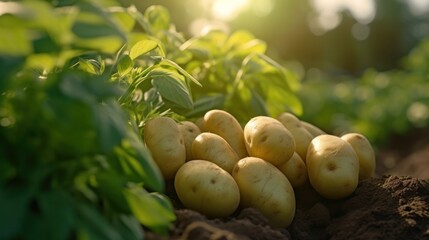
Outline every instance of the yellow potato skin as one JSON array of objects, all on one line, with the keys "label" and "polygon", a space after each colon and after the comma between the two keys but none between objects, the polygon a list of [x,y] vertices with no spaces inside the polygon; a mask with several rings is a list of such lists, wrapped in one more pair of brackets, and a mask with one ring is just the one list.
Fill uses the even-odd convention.
[{"label": "yellow potato skin", "polygon": [[194,140],[201,132],[201,131],[198,126],[194,123],[189,121],[183,121],[178,124],[179,128],[180,131],[183,137],[186,151],[186,161],[188,161],[194,159],[192,155],[192,144]]},{"label": "yellow potato skin", "polygon": [[204,126],[204,117],[201,117],[197,119],[194,122],[194,123],[200,130],[200,132],[206,132]]},{"label": "yellow potato skin", "polygon": [[240,190],[240,204],[244,207],[253,207],[261,211],[262,214],[268,219],[270,224],[277,227],[286,227],[290,225],[295,215],[295,209],[296,207],[294,191],[290,183],[283,173],[273,165],[260,158],[252,157],[247,157],[240,160],[234,168],[232,175]]},{"label": "yellow potato skin", "polygon": [[204,120],[202,124],[204,127],[204,131],[215,133],[225,139],[234,150],[240,158],[244,158],[248,155],[246,149],[244,141],[243,133],[243,129],[240,124],[234,116],[227,112],[222,110],[214,109],[216,110],[211,110],[206,113],[203,118]]},{"label": "yellow potato skin", "polygon": [[230,174],[215,164],[204,160],[192,160],[185,163],[178,171],[175,178],[174,184],[176,192],[180,200],[185,207],[195,210],[209,217],[226,217],[230,215],[238,208],[240,200],[240,194],[238,186]]},{"label": "yellow potato skin", "polygon": [[220,136],[216,134],[208,132],[205,132],[198,135],[195,139],[192,144],[192,154],[195,159],[207,160],[214,163],[229,173],[231,173],[234,165],[238,162],[239,158],[236,153],[228,143],[227,141]]},{"label": "yellow potato skin", "polygon": [[320,135],[313,139],[309,146],[306,161],[309,180],[314,189],[322,196],[329,199],[339,199],[348,196],[354,192],[358,184],[359,170],[359,161],[356,154],[350,144],[338,137],[333,135]]},{"label": "yellow potato skin", "polygon": [[273,118],[264,116],[258,116],[249,120],[249,121],[244,128],[244,135],[247,151],[249,156],[261,158],[276,166],[282,165],[284,163],[292,156],[295,151],[295,144],[294,139],[289,130],[283,126],[281,122]]},{"label": "yellow potato skin", "polygon": [[173,119],[166,117],[158,117],[150,120],[144,125],[144,141],[151,153],[154,160],[160,169],[160,170],[165,180],[173,179],[178,169],[185,163],[186,157],[186,152],[184,140],[177,124]]},{"label": "yellow potato skin", "polygon": [[352,146],[358,157],[360,166],[359,173],[359,180],[363,180],[374,176],[375,172],[376,165],[375,154],[373,149],[370,143],[366,137],[361,134],[357,133],[349,133],[340,137],[346,141]]},{"label": "yellow potato skin", "polygon": [[283,164],[278,167],[281,172],[286,176],[293,187],[294,189],[302,187],[308,182],[308,178],[307,169],[306,165],[300,156],[295,152],[291,158],[285,163]]},{"label": "yellow potato skin", "polygon": [[301,124],[300,120],[294,115],[288,112],[283,112],[285,113],[281,113],[277,118],[285,127],[289,129],[294,128],[302,127]]},{"label": "yellow potato skin", "polygon": [[304,121],[301,120],[301,124],[313,137],[313,138],[318,136],[320,135],[324,135],[327,133],[322,130],[314,125],[308,122]]},{"label": "yellow potato skin", "polygon": [[296,146],[295,152],[305,161],[307,153],[307,150],[308,146],[313,138],[312,134],[308,132],[306,128],[302,126],[301,121],[294,115],[290,113],[286,112],[281,114],[276,118],[291,132],[291,133],[294,138]]}]

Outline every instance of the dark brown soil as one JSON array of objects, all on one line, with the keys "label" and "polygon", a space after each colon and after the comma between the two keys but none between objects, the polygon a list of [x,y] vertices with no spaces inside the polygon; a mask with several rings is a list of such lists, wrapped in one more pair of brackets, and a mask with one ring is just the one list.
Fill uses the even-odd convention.
[{"label": "dark brown soil", "polygon": [[[335,202],[329,201],[317,204],[308,210],[298,210],[293,224],[289,229],[293,239],[379,239],[429,239],[429,182],[410,177],[384,176],[378,178],[370,179],[362,182],[352,196],[344,200]],[[320,216],[324,216],[321,222]]]},{"label": "dark brown soil", "polygon": [[330,201],[319,198],[317,202],[310,207],[301,206],[297,210],[293,223],[287,229],[276,229],[269,226],[265,218],[255,209],[243,209],[234,216],[228,219],[208,219],[204,216],[194,211],[186,209],[176,209],[177,220],[168,237],[162,237],[149,233],[145,234],[147,239],[238,239],[242,240],[249,239],[267,240],[298,239],[306,240],[317,239],[371,240],[376,239],[429,239],[429,184],[427,180],[421,180],[407,176],[386,176],[379,177],[362,181],[353,195],[341,201]]},{"label": "dark brown soil", "polygon": [[273,240],[292,239],[303,240],[322,239],[343,240],[404,239],[429,239],[429,142],[424,140],[424,144],[408,149],[392,147],[378,152],[377,176],[373,178],[362,181],[352,196],[345,199],[335,201],[323,199],[311,190],[296,191],[297,208],[294,220],[288,228],[279,229],[270,227],[264,217],[255,209],[241,209],[228,219],[209,219],[196,212],[182,207],[169,183],[170,188],[168,194],[172,199],[176,209],[177,219],[172,227],[168,237],[164,237],[148,232],[146,234],[146,239],[182,239],[197,240],[262,239]]}]

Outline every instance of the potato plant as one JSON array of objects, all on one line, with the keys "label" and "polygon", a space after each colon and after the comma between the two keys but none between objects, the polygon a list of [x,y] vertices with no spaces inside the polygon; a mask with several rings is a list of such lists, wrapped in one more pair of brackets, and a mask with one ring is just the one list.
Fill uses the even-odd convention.
[{"label": "potato plant", "polygon": [[[163,81],[171,81],[168,64],[175,65],[166,60],[153,67],[131,72],[122,56],[120,49],[126,42],[130,31],[107,6],[109,1],[101,1],[97,4],[89,1],[81,1],[73,5],[66,1],[51,3],[44,1],[3,2],[6,13],[0,16],[1,33],[0,42],[0,137],[0,239],[141,239],[145,236],[142,226],[164,235],[175,218],[171,204],[163,194],[165,184],[159,168],[144,144],[130,111],[128,90],[118,78],[130,79],[143,72]],[[130,47],[129,55],[136,57],[155,48],[151,42],[140,42]],[[185,106],[183,98],[170,99],[169,105]],[[185,89],[184,79],[178,78],[177,83],[169,86]],[[185,91],[188,106],[192,105],[189,94]],[[163,87],[159,92],[169,90]]]},{"label": "potato plant", "polygon": [[[233,108],[236,100],[243,117],[282,110],[289,108],[300,111],[301,106],[294,93],[297,85],[295,76],[264,54],[266,45],[248,33],[238,32],[231,35],[215,32],[188,40],[175,29],[165,8],[153,5],[141,13],[135,6],[122,6],[116,1],[60,1],[22,1],[1,3],[3,12],[0,16],[0,197],[0,239],[143,239],[145,229],[165,235],[175,218],[171,202],[163,193],[166,179],[174,175],[186,160],[177,158],[177,165],[168,170],[159,163],[172,156],[155,154],[153,141],[159,138],[166,139],[159,131],[150,130],[151,121],[159,117],[170,117],[169,123],[197,117],[214,108]],[[216,36],[222,37],[229,48],[222,49]],[[164,144],[164,153],[169,151],[170,142]],[[169,137],[181,146],[181,139]],[[177,137],[180,129],[173,128]],[[200,58],[202,52],[209,54]],[[149,135],[151,140],[143,139]]]}]

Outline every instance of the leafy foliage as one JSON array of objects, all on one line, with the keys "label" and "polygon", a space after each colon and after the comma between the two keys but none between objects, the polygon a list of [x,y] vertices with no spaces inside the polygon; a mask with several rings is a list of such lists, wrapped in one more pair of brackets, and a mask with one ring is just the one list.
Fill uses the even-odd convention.
[{"label": "leafy foliage", "polygon": [[302,110],[301,104],[295,93],[299,87],[298,79],[296,75],[265,55],[266,44],[245,31],[238,31],[230,35],[220,31],[212,31],[204,35],[186,40],[184,36],[174,28],[167,10],[160,6],[151,6],[142,14],[133,7],[120,9],[115,8],[115,13],[121,12],[122,19],[128,18],[127,23],[134,21],[134,27],[140,29],[144,32],[130,34],[128,47],[119,53],[117,67],[119,75],[113,75],[113,79],[128,89],[119,102],[131,112],[137,126],[142,125],[145,120],[138,116],[145,116],[149,118],[155,110],[164,114],[170,110],[187,118],[199,117],[207,111],[215,108],[228,110],[243,122],[256,115],[275,115],[287,110],[293,111],[297,114],[301,114]]},{"label": "leafy foliage", "polygon": [[178,118],[195,117],[212,108],[222,108],[230,110],[242,119],[258,114],[272,114],[288,108],[301,112],[301,106],[294,94],[297,88],[296,77],[264,54],[266,46],[247,32],[237,32],[230,35],[216,31],[188,40],[175,29],[165,8],[151,5],[143,14],[133,6],[120,8],[115,1],[63,1],[54,2],[38,1],[8,2],[1,3],[5,12],[0,17],[0,137],[0,239],[141,239],[145,236],[141,225],[159,233],[166,233],[169,225],[175,218],[171,204],[162,193],[165,182],[141,138],[144,121],[155,116],[169,114]]},{"label": "leafy foliage", "polygon": [[322,74],[311,79],[306,79],[299,93],[300,98],[306,107],[302,118],[313,122],[330,132],[340,134],[346,131],[352,131],[361,132],[371,140],[374,144],[379,145],[388,142],[389,137],[395,134],[403,134],[413,128],[422,128],[429,125],[429,95],[427,89],[429,89],[428,73],[429,55],[429,40],[424,40],[403,60],[404,68],[382,72],[371,69],[366,70],[359,78],[341,77],[332,77]]},{"label": "leafy foliage", "polygon": [[[171,208],[165,206],[165,197],[151,195],[148,191],[164,191],[163,177],[142,142],[139,133],[129,125],[130,117],[117,100],[125,96],[120,85],[112,82],[112,76],[124,76],[128,74],[132,60],[123,60],[115,67],[109,62],[127,39],[123,29],[113,22],[115,18],[101,6],[89,1],[83,1],[71,6],[56,7],[43,2],[7,3],[19,11],[0,16],[0,23],[13,33],[12,37],[22,36],[18,39],[9,39],[10,35],[4,33],[0,50],[2,76],[0,106],[0,163],[1,167],[0,192],[1,206],[0,239],[68,239],[73,236],[78,239],[140,239],[144,236],[141,224],[162,234],[175,218]],[[137,46],[132,52],[134,57],[152,50],[153,46],[148,49]],[[20,50],[8,48],[8,42],[14,40],[20,42]],[[29,38],[30,32],[35,37]]]},{"label": "leafy foliage", "polygon": [[[228,35],[219,31],[211,31],[205,35],[193,38],[183,43],[180,47],[187,58],[182,57],[175,60],[183,65],[188,72],[194,73],[201,83],[203,88],[192,87],[192,91],[196,100],[195,104],[200,107],[186,116],[194,116],[213,108],[223,108],[235,115],[239,120],[244,121],[256,115],[276,115],[285,111],[292,111],[300,115],[302,111],[302,105],[294,93],[299,87],[296,75],[265,55],[266,47],[265,43],[253,37],[250,33],[243,31],[238,31]],[[214,100],[214,105],[205,105],[208,100]]]}]

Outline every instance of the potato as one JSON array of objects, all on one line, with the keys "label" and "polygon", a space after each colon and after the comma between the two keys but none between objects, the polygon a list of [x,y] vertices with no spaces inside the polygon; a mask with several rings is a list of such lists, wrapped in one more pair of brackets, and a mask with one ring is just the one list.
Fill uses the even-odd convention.
[{"label": "potato", "polygon": [[312,134],[313,137],[317,137],[316,136],[327,134],[324,131],[312,124],[308,122],[304,121],[301,120],[301,125],[311,134]]},{"label": "potato", "polygon": [[329,199],[339,199],[348,196],[353,193],[357,186],[359,174],[359,160],[351,145],[339,137],[331,135],[320,135],[314,138],[309,146],[306,161],[309,180],[314,189],[322,196]]},{"label": "potato", "polygon": [[230,215],[238,208],[240,200],[240,194],[238,186],[230,174],[215,164],[204,160],[192,160],[185,163],[178,171],[175,178],[174,184],[176,192],[180,200],[185,207],[195,210],[210,217],[225,217]]},{"label": "potato", "polygon": [[287,177],[291,184],[294,188],[299,188],[305,185],[308,179],[307,168],[304,162],[300,156],[295,152],[291,158],[285,163],[281,165],[278,167],[281,172]]},{"label": "potato", "polygon": [[358,157],[360,169],[359,170],[359,180],[367,179],[375,175],[375,171],[376,163],[374,151],[370,143],[366,137],[358,133],[349,133],[340,137],[346,141],[352,146]]},{"label": "potato", "polygon": [[178,124],[179,128],[180,131],[183,137],[186,151],[186,161],[188,161],[194,159],[192,156],[192,144],[194,140],[201,132],[197,125],[195,123],[188,121],[182,121],[182,122]]},{"label": "potato", "polygon": [[195,139],[192,144],[192,154],[195,159],[206,160],[214,163],[226,171],[231,173],[234,165],[238,162],[239,158],[236,153],[228,143],[223,138],[218,135],[213,133],[206,132],[198,135]]},{"label": "potato", "polygon": [[261,211],[262,214],[268,219],[270,224],[277,227],[287,227],[293,220],[295,213],[295,198],[294,191],[290,183],[283,173],[273,165],[262,159],[254,157],[247,157],[240,160],[234,168],[232,174],[232,175],[238,186],[240,191],[240,204],[244,207],[253,207]]},{"label": "potato", "polygon": [[201,117],[197,119],[196,119],[194,123],[195,123],[196,127],[197,125],[200,130],[200,132],[206,132],[204,126],[204,119],[205,118]]},{"label": "potato", "polygon": [[185,163],[186,157],[186,151],[183,138],[181,134],[177,123],[173,119],[166,117],[158,117],[150,120],[144,125],[144,140],[146,145],[150,151],[154,160],[160,169],[161,172],[166,180],[173,179],[178,169]]},{"label": "potato", "polygon": [[251,119],[244,127],[244,135],[247,151],[250,156],[261,158],[269,162],[274,165],[279,166],[289,160],[295,151],[295,143],[292,135],[279,121],[273,118],[264,116],[258,116]]},{"label": "potato", "polygon": [[306,129],[306,128],[301,125],[301,121],[295,116],[290,113],[287,112],[280,114],[277,118],[291,133],[294,138],[296,148],[295,150],[304,161],[305,162],[307,151],[308,146],[313,138],[313,135],[309,133]]},{"label": "potato", "polygon": [[221,110],[209,110],[204,116],[204,120],[203,124],[204,128],[204,131],[215,133],[225,139],[234,150],[240,158],[246,157],[248,155],[245,146],[243,134],[243,130],[239,122],[229,113],[225,111]]}]

